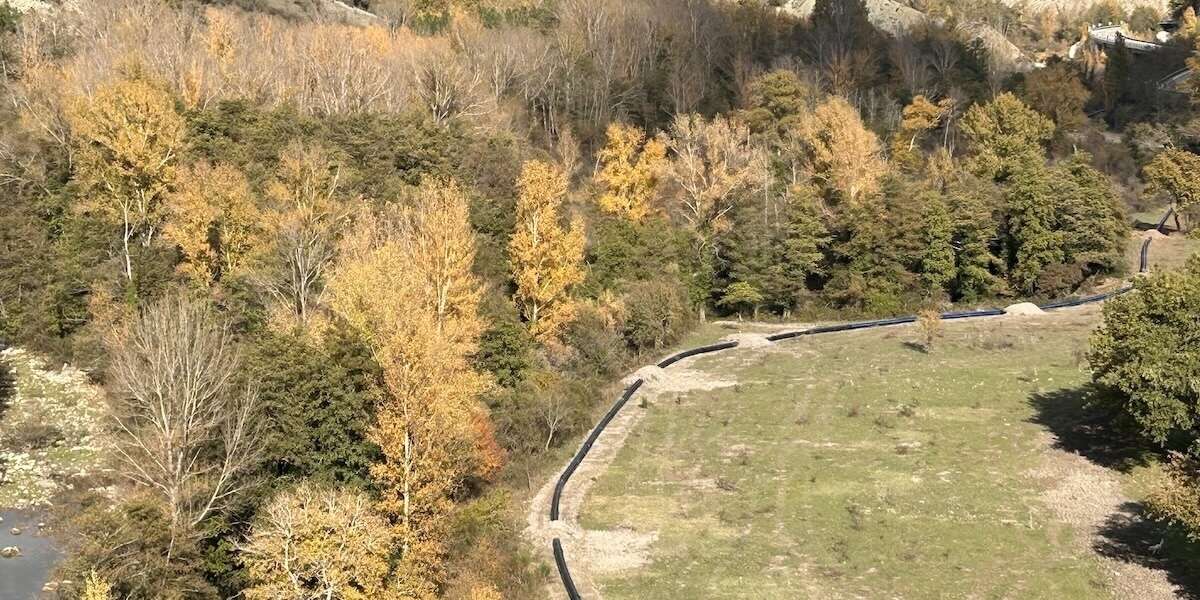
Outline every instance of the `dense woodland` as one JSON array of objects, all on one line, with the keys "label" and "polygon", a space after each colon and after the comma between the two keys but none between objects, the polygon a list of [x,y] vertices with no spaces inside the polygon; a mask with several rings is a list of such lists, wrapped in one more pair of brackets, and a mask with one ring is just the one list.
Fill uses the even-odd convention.
[{"label": "dense woodland", "polygon": [[[42,13],[0,10],[3,103],[0,107],[0,338],[86,367],[108,392],[111,467],[59,502],[58,528],[68,542],[61,596],[96,598],[541,598],[550,571],[521,539],[520,503],[591,422],[620,374],[673,344],[698,320],[720,317],[841,319],[1072,295],[1124,276],[1132,211],[1174,203],[1186,228],[1200,193],[1200,135],[1187,94],[1159,92],[1154,74],[1195,63],[1196,13],[1180,6],[1181,27],[1168,58],[1150,66],[1122,49],[1028,71],[1007,67],[959,23],[977,14],[1024,46],[1064,48],[1106,15],[1151,30],[1162,16],[1106,3],[1080,14],[1025,15],[992,1],[916,3],[938,18],[899,36],[875,29],[861,0],[818,0],[811,18],[797,19],[769,2],[569,0],[517,3],[373,0],[357,4],[382,16],[376,24],[348,23],[280,3],[83,0]],[[1176,451],[1173,485],[1160,492],[1159,515],[1200,530],[1196,483],[1198,403],[1195,316],[1200,310],[1199,266],[1185,273],[1155,275],[1108,309],[1092,355],[1100,382],[1158,446]]]}]

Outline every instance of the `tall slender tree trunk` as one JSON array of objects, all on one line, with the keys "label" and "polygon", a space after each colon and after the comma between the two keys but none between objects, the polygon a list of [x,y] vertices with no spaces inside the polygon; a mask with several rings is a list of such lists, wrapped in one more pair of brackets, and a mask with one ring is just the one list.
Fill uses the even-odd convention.
[{"label": "tall slender tree trunk", "polygon": [[129,211],[127,206],[122,206],[123,230],[123,249],[125,264],[125,271],[128,282],[132,283],[133,279],[132,274],[132,269],[130,249],[130,240],[133,234],[133,229],[129,217]]},{"label": "tall slender tree trunk", "polygon": [[410,431],[405,431],[404,438],[404,480],[402,488],[403,500],[403,522],[407,534],[403,542],[402,554],[407,554],[409,547],[409,539],[411,535],[411,485],[413,458],[412,436]]}]

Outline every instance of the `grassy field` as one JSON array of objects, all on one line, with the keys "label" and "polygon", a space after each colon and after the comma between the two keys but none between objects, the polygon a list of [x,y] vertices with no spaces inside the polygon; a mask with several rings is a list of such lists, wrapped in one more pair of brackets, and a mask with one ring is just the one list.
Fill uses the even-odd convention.
[{"label": "grassy field", "polygon": [[[1176,233],[1169,237],[1155,238],[1152,244],[1149,256],[1149,266],[1151,271],[1157,271],[1181,268],[1187,262],[1188,258],[1200,250],[1200,240]],[[1131,238],[1127,247],[1126,256],[1131,272],[1136,272],[1143,239],[1140,235],[1136,235]]]},{"label": "grassy field", "polygon": [[1063,315],[946,324],[944,336],[928,354],[912,343],[913,329],[897,328],[797,340],[757,352],[724,354],[699,359],[690,367],[738,379],[737,388],[656,398],[612,465],[595,484],[580,520],[588,530],[618,530],[655,537],[640,568],[593,576],[606,598],[1109,598],[1102,560],[1094,553],[1090,526],[1060,517],[1075,507],[1052,505],[1063,497],[1044,467],[1053,448],[1043,423],[1059,401],[1075,405],[1087,378],[1082,355],[1100,313],[1095,307]]}]

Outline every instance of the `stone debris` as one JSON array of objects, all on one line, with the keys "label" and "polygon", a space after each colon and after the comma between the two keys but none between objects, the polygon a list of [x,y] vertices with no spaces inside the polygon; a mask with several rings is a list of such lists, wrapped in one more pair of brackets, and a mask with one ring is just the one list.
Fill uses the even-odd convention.
[{"label": "stone debris", "polygon": [[1043,310],[1036,305],[1030,302],[1023,302],[1018,304],[1010,305],[1004,309],[1006,315],[1038,315],[1045,314]]}]

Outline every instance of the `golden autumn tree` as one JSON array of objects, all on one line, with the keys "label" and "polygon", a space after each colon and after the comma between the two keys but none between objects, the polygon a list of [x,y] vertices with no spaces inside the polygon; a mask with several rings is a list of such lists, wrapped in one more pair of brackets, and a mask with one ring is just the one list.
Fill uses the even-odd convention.
[{"label": "golden autumn tree", "polygon": [[443,576],[447,529],[446,517],[452,507],[452,497],[469,475],[488,475],[499,467],[488,416],[478,399],[490,382],[469,363],[485,325],[478,313],[483,284],[471,271],[477,242],[468,223],[468,202],[463,190],[454,182],[427,180],[418,188],[412,209],[392,209],[381,215],[365,214],[343,244],[341,256],[328,284],[331,307],[364,335],[383,370],[388,397],[380,404],[371,437],[382,449],[383,461],[371,469],[380,493],[379,510],[392,520],[400,548],[395,583],[398,595],[407,598],[432,598]]},{"label": "golden autumn tree", "polygon": [[878,138],[864,125],[857,110],[845,99],[834,96],[822,103],[811,113],[801,115],[792,134],[798,144],[804,171],[827,190],[838,194],[841,199],[853,203],[878,190],[880,180],[887,168]]},{"label": "golden autumn tree", "polygon": [[516,230],[508,246],[513,278],[517,287],[515,298],[535,338],[543,342],[553,339],[561,328],[573,318],[574,310],[569,294],[571,287],[583,280],[583,256],[584,236],[582,222],[576,218],[567,229],[562,226],[561,206],[567,193],[567,180],[565,174],[552,164],[540,161],[529,161],[524,166],[517,182]]},{"label": "golden autumn tree", "polygon": [[160,231],[165,217],[163,204],[174,183],[179,152],[183,149],[185,125],[170,94],[141,76],[133,76],[100,86],[92,96],[77,99],[69,108],[67,116],[75,143],[75,178],[84,190],[86,209],[93,210],[120,227],[126,279],[132,283],[134,277],[130,245],[137,241],[148,247]]},{"label": "golden autumn tree", "polygon": [[84,581],[84,587],[81,600],[112,600],[112,585],[105,579],[101,577],[92,569]]},{"label": "golden autumn tree", "polygon": [[647,140],[644,132],[637,127],[615,123],[609,125],[606,133],[607,141],[598,158],[602,166],[596,177],[604,190],[598,201],[601,210],[631,221],[640,222],[651,212],[661,175],[666,165],[666,147],[660,140],[654,139]]},{"label": "golden autumn tree", "polygon": [[900,126],[892,141],[892,159],[907,167],[919,167],[919,155],[916,150],[922,135],[938,126],[952,107],[952,100],[947,99],[935,104],[923,95],[918,95],[903,110]]},{"label": "golden autumn tree", "polygon": [[180,169],[175,192],[168,197],[167,221],[162,234],[179,247],[184,258],[177,269],[196,283],[205,286],[242,267],[255,248],[262,243],[265,228],[248,181],[239,169],[226,165],[212,165],[203,162]]},{"label": "golden autumn tree", "polygon": [[363,492],[322,489],[312,484],[304,483],[296,488],[280,493],[257,514],[247,543],[239,548],[246,565],[251,584],[245,591],[245,597],[250,600],[337,598],[345,600],[368,600],[387,597],[389,567],[394,534],[386,519],[375,512],[370,498]]}]

